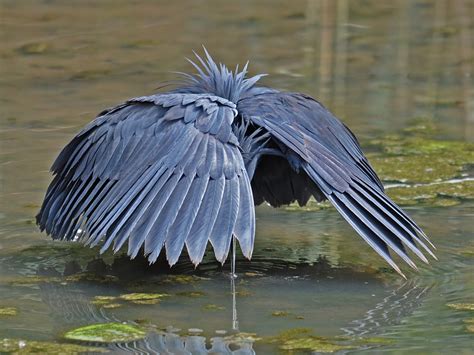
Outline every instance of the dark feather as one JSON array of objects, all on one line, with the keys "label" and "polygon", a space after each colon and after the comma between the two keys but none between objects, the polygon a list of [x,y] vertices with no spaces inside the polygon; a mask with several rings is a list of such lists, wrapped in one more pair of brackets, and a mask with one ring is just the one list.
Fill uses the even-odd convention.
[{"label": "dark feather", "polygon": [[56,176],[48,190],[45,200],[37,219],[40,227],[55,238],[81,241],[92,246],[103,242],[101,252],[112,245],[115,252],[128,241],[128,252],[134,258],[143,245],[151,263],[156,260],[165,245],[170,264],[175,264],[186,242],[193,262],[200,262],[210,237],[217,247],[219,260],[223,261],[227,253],[237,219],[241,215],[237,233],[244,244],[243,248],[250,256],[253,245],[254,223],[253,199],[249,188],[241,190],[246,193],[245,203],[239,204],[240,190],[238,180],[246,171],[231,125],[236,114],[234,104],[222,98],[207,94],[186,94],[174,93],[132,99],[126,104],[105,112],[82,130],[60,154],[53,166]]},{"label": "dark feather", "polygon": [[[314,186],[329,199],[340,213],[362,237],[371,246],[398,272],[402,273],[389,254],[389,247],[412,267],[417,268],[405,250],[406,246],[423,261],[428,262],[420,248],[434,256],[424,241],[429,242],[421,228],[385,195],[381,182],[365,157],[353,133],[326,109],[315,100],[305,95],[293,93],[270,92],[244,98],[238,104],[238,109],[243,118],[264,129],[271,135],[273,144],[277,145],[281,156],[287,159],[288,165],[283,164],[280,158],[262,156],[252,184],[257,203],[265,200],[275,206],[292,202],[295,195],[292,183],[294,175],[283,177],[285,168],[289,166],[302,177],[308,176],[313,182],[304,185]],[[272,165],[266,166],[271,161],[275,161]]]},{"label": "dark feather", "polygon": [[128,242],[128,253],[133,259],[143,247],[150,262],[156,261],[164,245],[170,265],[176,263],[185,245],[192,262],[196,265],[202,261],[208,241],[212,244],[216,258],[223,263],[228,254],[233,236],[238,240],[244,255],[251,258],[255,234],[255,205],[265,201],[276,207],[296,202],[304,206],[312,195],[318,202],[328,198],[340,213],[371,247],[401,274],[401,270],[391,258],[389,248],[415,269],[407,249],[427,263],[424,251],[434,257],[431,243],[418,225],[385,195],[382,183],[364,155],[354,134],[322,105],[305,94],[287,93],[255,85],[262,75],[246,78],[247,66],[234,72],[215,62],[204,48],[205,58],[196,55],[198,64],[191,62],[198,74],[184,74],[185,85],[167,93],[138,97],[103,112],[81,130],[61,152],[51,168],[55,176],[48,189],[37,219],[39,226],[54,238],[79,241],[92,246],[102,243],[101,252],[112,246],[115,252]]},{"label": "dark feather", "polygon": [[[187,250],[192,262],[196,265],[200,263],[203,257],[206,247],[208,239],[214,227],[221,205],[223,197],[225,182],[225,177],[223,176],[217,179],[210,179],[204,196],[197,215],[194,221],[190,232],[187,237],[186,243]],[[253,207],[253,203],[249,205]],[[252,211],[249,212],[253,215]]]}]

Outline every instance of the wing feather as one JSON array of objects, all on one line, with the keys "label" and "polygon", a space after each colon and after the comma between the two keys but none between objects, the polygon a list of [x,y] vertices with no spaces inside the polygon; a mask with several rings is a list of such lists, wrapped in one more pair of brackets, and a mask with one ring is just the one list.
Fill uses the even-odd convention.
[{"label": "wing feather", "polygon": [[210,235],[210,241],[214,249],[214,252],[217,260],[223,263],[227,257],[229,250],[233,232],[239,209],[240,190],[239,187],[238,177],[236,175],[231,179],[225,181],[224,192],[223,199],[212,231]]},{"label": "wing feather", "polygon": [[360,220],[349,207],[345,205],[339,198],[335,196],[331,196],[329,199],[333,204],[339,212],[346,220],[358,233],[387,263],[401,275],[406,278],[399,268],[396,264],[391,257],[388,249],[386,244],[369,228],[364,224]]},{"label": "wing feather", "polygon": [[[239,102],[238,109],[242,116],[269,133],[295,171],[303,169],[312,181],[331,202],[339,212],[370,246],[388,262],[397,272],[402,273],[390,256],[389,248],[402,258],[407,264],[416,269],[416,265],[407,254],[406,247],[424,262],[429,262],[422,251],[435,256],[426,243],[433,247],[419,226],[384,194],[383,186],[364,155],[357,140],[347,127],[315,100],[303,94],[272,92],[245,98]],[[265,183],[265,179],[257,169],[257,177],[262,184],[254,188],[258,192],[259,198],[266,198],[271,204],[280,202]],[[285,196],[279,192],[278,197]]]},{"label": "wing feather", "polygon": [[[175,189],[174,186],[166,186],[163,190],[163,197],[166,202],[154,224],[145,239],[145,254],[149,255],[148,260],[152,262],[156,261],[165,242],[168,231],[171,226],[174,222],[189,190],[193,185],[193,176],[183,176],[179,182],[179,185],[176,181]],[[180,176],[176,174],[173,176]]]},{"label": "wing feather", "polygon": [[[210,179],[208,184],[207,189],[197,215],[193,222],[190,233],[188,235],[186,241],[186,247],[191,260],[195,265],[199,264],[201,261],[205,252],[207,241],[213,229],[222,203],[225,183],[225,177],[223,176],[217,179]],[[249,205],[253,206],[253,203]]]},{"label": "wing feather", "polygon": [[[153,200],[153,204],[147,209],[146,213],[140,220],[129,244],[129,249],[133,248],[132,256],[135,257],[144,241],[145,254],[149,255],[157,249],[156,258],[157,258],[165,239],[165,232],[176,216],[177,211],[173,209],[174,205],[173,202],[169,203],[172,191],[172,186],[175,186],[181,176],[177,174],[174,174],[163,188],[161,188],[158,196]],[[156,259],[152,260],[149,258],[150,261],[155,261]]]},{"label": "wing feather", "polygon": [[[238,211],[234,228],[234,234],[239,242],[243,254],[249,259],[251,258],[253,248],[255,232],[255,221],[254,214],[255,216],[254,204],[250,182],[246,174],[242,174],[238,179],[239,187],[239,198],[240,196]],[[251,209],[247,207],[251,205]]]},{"label": "wing feather", "polygon": [[237,235],[245,254],[251,256],[254,234],[254,213],[253,200],[238,143],[231,126],[237,112],[234,104],[222,98],[206,94],[169,93],[137,98],[115,108],[104,111],[96,119],[81,130],[58,156],[52,168],[56,175],[47,192],[37,219],[39,226],[54,238],[80,241],[91,246],[102,244],[101,253],[112,246],[115,253],[128,241],[128,253],[133,259],[142,247],[150,262],[156,261],[164,245],[170,265],[177,261],[185,244],[193,263],[198,264],[202,259],[209,239],[214,246],[218,260],[224,262],[233,234]]},{"label": "wing feather", "polygon": [[173,224],[168,231],[165,245],[167,258],[170,265],[174,265],[178,259],[184,246],[185,241],[189,233],[200,207],[206,189],[210,179],[206,176],[201,177],[196,177],[185,199]]}]

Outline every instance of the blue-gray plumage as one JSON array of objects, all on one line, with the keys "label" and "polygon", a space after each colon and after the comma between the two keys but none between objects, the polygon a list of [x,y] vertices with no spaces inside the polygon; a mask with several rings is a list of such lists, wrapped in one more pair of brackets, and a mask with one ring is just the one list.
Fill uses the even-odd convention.
[{"label": "blue-gray plumage", "polygon": [[200,66],[190,61],[198,72],[194,75],[181,73],[185,79],[184,85],[170,92],[135,98],[102,113],[77,134],[58,156],[52,167],[55,177],[48,189],[37,219],[38,225],[55,239],[80,241],[91,246],[102,244],[102,252],[111,246],[116,252],[128,241],[128,254],[133,258],[143,249],[150,262],[155,262],[163,248],[171,266],[176,263],[184,247],[195,266],[201,262],[208,242],[212,244],[216,258],[221,262],[226,261],[233,235],[237,238],[244,255],[250,259],[253,250],[255,229],[255,205],[266,202],[275,207],[296,202],[304,206],[312,195],[319,201],[328,199],[364,240],[398,272],[403,275],[389,254],[390,248],[412,267],[417,268],[407,253],[406,247],[423,261],[429,262],[421,250],[435,257],[429,247],[434,247],[417,224],[385,195],[383,185],[365,157],[356,138],[348,128],[316,100],[303,94],[284,92],[256,85],[262,75],[246,78],[247,65],[240,71],[230,72],[223,64],[217,65],[206,51],[206,61],[197,55]]}]

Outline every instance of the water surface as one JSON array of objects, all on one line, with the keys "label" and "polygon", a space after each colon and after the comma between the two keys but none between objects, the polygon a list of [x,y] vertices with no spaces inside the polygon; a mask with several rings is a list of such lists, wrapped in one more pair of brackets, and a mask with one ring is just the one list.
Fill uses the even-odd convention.
[{"label": "water surface", "polygon": [[[55,156],[77,130],[104,108],[134,96],[152,93],[161,83],[174,78],[171,72],[192,70],[184,59],[205,44],[215,58],[231,66],[250,60],[250,73],[268,73],[263,83],[283,89],[302,91],[318,98],[356,132],[363,145],[372,140],[407,128],[414,119],[429,118],[439,129],[432,138],[465,142],[474,141],[474,87],[472,78],[474,63],[474,3],[470,1],[427,0],[382,2],[376,1],[219,1],[141,2],[108,1],[0,1],[0,96],[0,307],[16,307],[17,315],[0,318],[0,347],[2,338],[64,342],[64,332],[83,325],[113,321],[148,325],[150,333],[146,341],[109,346],[109,350],[154,352],[165,344],[170,351],[179,352],[185,338],[189,347],[192,342],[246,352],[269,353],[282,346],[274,337],[289,329],[304,328],[317,336],[342,339],[356,348],[340,352],[435,353],[470,353],[474,335],[468,332],[465,321],[474,315],[447,307],[452,303],[473,303],[474,282],[473,203],[468,201],[450,207],[414,206],[407,209],[436,244],[439,262],[420,267],[420,273],[407,270],[408,282],[393,274],[332,208],[314,211],[274,209],[264,206],[257,208],[258,227],[253,261],[238,259],[238,276],[233,297],[227,264],[221,267],[210,254],[197,270],[184,258],[171,271],[162,262],[150,269],[143,260],[129,261],[122,255],[99,255],[97,250],[53,242],[35,228],[34,218],[50,178],[48,170]],[[108,308],[93,302],[96,296],[117,296],[137,292],[165,293],[172,295],[153,305],[119,301],[120,308]],[[384,338],[384,343],[355,345],[355,339]],[[256,334],[240,340],[225,338],[237,331]]]}]

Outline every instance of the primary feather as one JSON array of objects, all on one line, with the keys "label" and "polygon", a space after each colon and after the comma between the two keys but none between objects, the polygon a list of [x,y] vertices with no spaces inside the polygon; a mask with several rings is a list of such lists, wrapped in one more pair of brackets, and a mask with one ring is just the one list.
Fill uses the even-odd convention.
[{"label": "primary feather", "polygon": [[128,242],[128,254],[133,258],[143,248],[150,261],[154,263],[164,248],[170,265],[176,264],[184,246],[194,265],[201,263],[208,241],[212,244],[216,258],[222,263],[226,260],[233,235],[237,239],[245,256],[251,258],[255,234],[255,206],[265,201],[276,207],[294,202],[304,206],[312,195],[319,201],[327,198],[363,239],[399,273],[403,274],[390,255],[390,249],[411,267],[417,268],[407,252],[407,248],[424,262],[428,262],[423,251],[434,257],[431,243],[418,225],[385,195],[382,183],[364,155],[356,138],[348,128],[316,100],[303,94],[284,92],[256,85],[262,75],[247,78],[247,65],[241,70],[230,71],[223,64],[216,64],[205,49],[205,60],[196,54],[198,64],[191,61],[197,74],[183,74],[185,84],[169,92],[135,98],[103,112],[93,121],[84,127],[61,152],[51,168],[55,177],[49,187],[37,219],[40,228],[56,239],[80,241],[92,246],[102,243],[101,252],[112,246],[115,252]]}]

